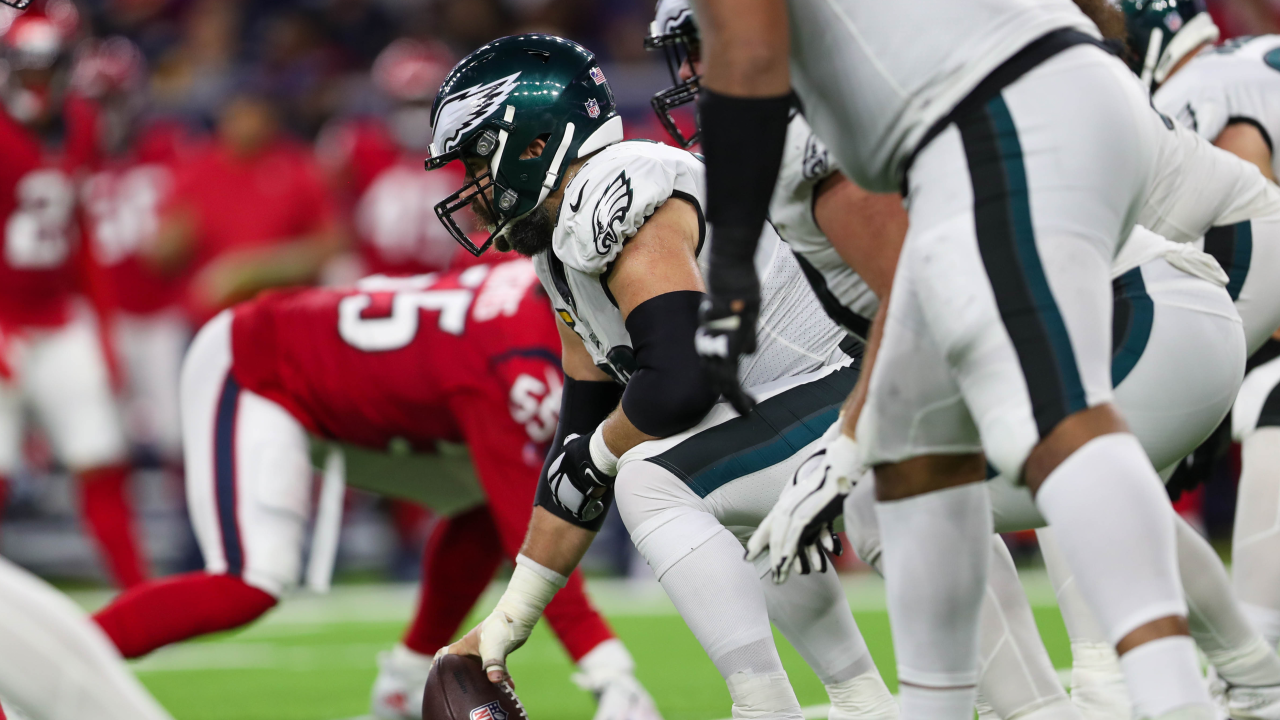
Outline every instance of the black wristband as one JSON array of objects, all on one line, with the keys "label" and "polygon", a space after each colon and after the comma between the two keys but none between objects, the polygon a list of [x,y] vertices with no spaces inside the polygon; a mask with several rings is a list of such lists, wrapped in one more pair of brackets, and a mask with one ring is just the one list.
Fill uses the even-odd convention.
[{"label": "black wristband", "polygon": [[565,377],[559,421],[553,441],[539,476],[534,506],[540,506],[565,521],[588,530],[597,531],[601,528],[607,515],[607,510],[613,499],[613,488],[609,489],[603,499],[606,510],[591,521],[583,521],[575,518],[558,504],[548,481],[548,467],[562,452],[565,439],[570,434],[589,435],[617,407],[624,387],[612,381],[581,381]]},{"label": "black wristband", "polygon": [[699,94],[699,113],[703,152],[706,159],[707,220],[712,229],[712,262],[724,266],[741,265],[752,261],[760,232],[765,221],[781,163],[793,99],[793,94],[770,98],[747,98],[721,95],[704,87]]},{"label": "black wristband", "polygon": [[621,400],[622,408],[628,419],[640,432],[657,437],[667,437],[684,431],[698,423],[715,404],[719,397],[701,363],[694,344],[694,337],[698,324],[698,308],[704,295],[695,291],[677,291],[662,294],[644,301],[631,311],[624,323],[635,348],[634,354],[638,369],[632,374]]}]

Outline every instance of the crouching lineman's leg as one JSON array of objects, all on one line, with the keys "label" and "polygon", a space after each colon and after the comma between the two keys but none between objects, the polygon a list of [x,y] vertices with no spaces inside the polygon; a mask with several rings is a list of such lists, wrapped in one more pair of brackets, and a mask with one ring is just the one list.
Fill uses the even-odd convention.
[{"label": "crouching lineman's leg", "polygon": [[[1054,526],[1077,581],[1117,649],[1139,716],[1208,717],[1211,712],[1188,629],[1175,558],[1174,519],[1157,474],[1113,405],[1110,377],[1110,261],[1148,184],[1153,150],[1145,122],[1151,115],[1117,63],[1094,47],[1080,46],[1061,52],[1021,75],[996,95],[961,104],[949,126],[920,152],[909,174],[911,227],[899,263],[884,335],[858,437],[876,470],[890,606],[904,687],[904,716],[963,716],[973,699],[961,689],[976,679],[977,637],[957,629],[977,620],[991,525],[980,463],[971,468],[979,446],[999,472],[1026,480],[1044,517]],[[951,373],[915,372],[924,361],[943,364]],[[945,598],[920,589],[946,587]],[[920,347],[921,336],[936,340],[935,347]]]},{"label": "crouching lineman's leg", "polygon": [[1241,445],[1241,473],[1233,540],[1233,585],[1250,619],[1273,649],[1280,640],[1280,358],[1255,367],[1244,380],[1233,413],[1233,436]]},{"label": "crouching lineman's leg", "polygon": [[224,312],[205,326],[194,341],[183,368],[181,394],[188,508],[207,570],[148,583],[126,592],[94,617],[127,657],[136,657],[170,643],[247,624],[273,607],[284,592],[296,584],[301,573],[302,551],[311,504],[312,477],[307,434],[301,424],[279,405],[241,387],[231,372],[231,312]]},{"label": "crouching lineman's leg", "polygon": [[622,458],[616,486],[619,509],[635,543],[671,599],[728,684],[735,718],[799,718],[801,712],[774,645],[769,622],[773,618],[823,681],[833,704],[830,718],[896,718],[898,712],[871,659],[833,573],[797,578],[783,587],[772,587],[764,562],[759,569],[743,560],[742,541],[768,512],[782,488],[809,451],[794,449],[814,444],[838,412],[833,402],[847,394],[858,374],[854,367],[790,379],[772,392],[753,391],[761,400],[749,416],[737,418],[726,402],[717,406],[700,425],[681,435],[640,445]]},{"label": "crouching lineman's leg", "polygon": [[[1000,536],[992,536],[988,579],[980,615],[978,703],[981,718],[997,717],[1003,720],[1079,720],[1080,715],[1065,692],[1041,639],[1029,604],[1006,546]],[[864,481],[857,484],[845,502],[846,532],[855,553],[879,572],[883,572],[881,539],[876,510],[874,482]]]},{"label": "crouching lineman's leg", "polygon": [[171,720],[169,716],[128,670],[115,648],[73,602],[39,579],[7,561],[0,558],[0,696],[18,707],[33,720],[82,720],[87,717],[104,720]]}]

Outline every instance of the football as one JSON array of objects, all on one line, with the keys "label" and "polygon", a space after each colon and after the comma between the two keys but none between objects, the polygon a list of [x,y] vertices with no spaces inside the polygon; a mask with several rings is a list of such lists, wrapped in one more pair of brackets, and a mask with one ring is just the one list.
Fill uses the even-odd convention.
[{"label": "football", "polygon": [[489,681],[477,658],[459,655],[443,655],[435,661],[425,688],[422,711],[424,720],[528,720],[525,711],[514,691],[509,685],[495,685]]}]

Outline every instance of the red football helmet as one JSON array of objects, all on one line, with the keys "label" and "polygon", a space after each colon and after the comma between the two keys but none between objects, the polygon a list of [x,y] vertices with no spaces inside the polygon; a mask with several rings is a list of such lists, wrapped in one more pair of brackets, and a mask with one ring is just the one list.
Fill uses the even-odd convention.
[{"label": "red football helmet", "polygon": [[402,38],[391,42],[379,55],[372,66],[372,77],[378,88],[391,97],[402,102],[432,102],[446,76],[454,64],[454,58],[447,48],[438,43]]},{"label": "red football helmet", "polygon": [[79,94],[92,98],[99,98],[112,93],[132,93],[141,89],[145,81],[145,60],[139,48],[127,38],[115,36],[106,39],[84,43],[76,51],[71,72],[71,85]]},{"label": "red football helmet", "polygon": [[6,27],[0,27],[0,45],[11,68],[16,69],[32,68],[41,69],[51,67],[67,49],[79,25],[79,13],[72,0],[47,0],[41,6],[9,19]]}]

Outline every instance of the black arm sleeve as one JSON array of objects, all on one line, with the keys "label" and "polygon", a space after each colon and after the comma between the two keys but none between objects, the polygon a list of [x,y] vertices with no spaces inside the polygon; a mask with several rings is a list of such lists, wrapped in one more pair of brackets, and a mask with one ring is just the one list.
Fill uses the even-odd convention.
[{"label": "black arm sleeve", "polygon": [[[699,94],[699,113],[703,150],[706,160],[707,221],[712,228],[712,266],[725,268],[742,267],[751,264],[773,192],[782,159],[793,94],[772,98],[745,98],[722,95],[703,88]],[[711,273],[713,280],[719,273]]]},{"label": "black arm sleeve", "polygon": [[607,510],[612,503],[614,494],[612,486],[602,499],[606,510],[591,521],[582,521],[573,517],[556,502],[548,480],[548,467],[561,454],[565,438],[572,434],[585,435],[594,432],[595,428],[617,407],[623,391],[623,387],[612,381],[581,381],[566,377],[562,395],[562,401],[557,429],[539,478],[534,505],[542,507],[557,517],[579,527],[593,531],[599,531],[608,514]]},{"label": "black arm sleeve", "polygon": [[704,294],[694,291],[676,291],[650,298],[632,310],[625,323],[634,345],[637,371],[633,373],[622,397],[622,409],[635,428],[649,435],[667,438],[697,424],[717,402],[719,395],[714,389],[700,362],[693,342],[698,323],[698,308]]}]

